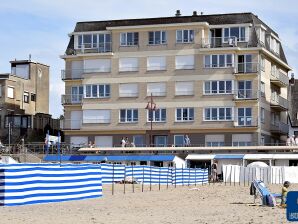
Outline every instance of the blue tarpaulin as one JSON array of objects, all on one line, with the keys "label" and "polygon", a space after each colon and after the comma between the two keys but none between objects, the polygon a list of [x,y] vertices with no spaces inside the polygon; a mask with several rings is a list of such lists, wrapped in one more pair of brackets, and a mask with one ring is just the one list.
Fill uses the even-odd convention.
[{"label": "blue tarpaulin", "polygon": [[215,155],[214,159],[243,159],[244,155],[238,154],[230,154],[230,155],[228,154],[226,155]]}]

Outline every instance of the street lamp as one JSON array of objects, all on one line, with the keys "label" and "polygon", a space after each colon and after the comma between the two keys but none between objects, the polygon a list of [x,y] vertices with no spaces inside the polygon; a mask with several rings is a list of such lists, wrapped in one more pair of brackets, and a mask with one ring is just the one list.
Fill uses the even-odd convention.
[{"label": "street lamp", "polygon": [[156,109],[156,105],[153,101],[153,97],[151,92],[150,99],[149,103],[148,101],[146,108],[144,109],[146,109],[149,111],[150,127],[150,148],[153,144],[152,137],[152,129],[153,115],[153,111],[157,110]]}]

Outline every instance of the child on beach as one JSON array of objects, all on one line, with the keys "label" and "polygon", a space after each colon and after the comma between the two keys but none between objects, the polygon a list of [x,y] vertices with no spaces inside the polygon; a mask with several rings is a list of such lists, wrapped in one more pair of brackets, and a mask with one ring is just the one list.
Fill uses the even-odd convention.
[{"label": "child on beach", "polygon": [[281,203],[280,205],[283,207],[286,207],[286,199],[288,191],[289,186],[290,188],[290,183],[289,181],[285,181],[282,188]]}]

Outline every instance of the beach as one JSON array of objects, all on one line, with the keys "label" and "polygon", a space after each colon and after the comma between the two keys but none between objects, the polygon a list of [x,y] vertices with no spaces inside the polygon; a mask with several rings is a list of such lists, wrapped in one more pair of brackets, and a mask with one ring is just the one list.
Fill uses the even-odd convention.
[{"label": "beach", "polygon": [[[169,188],[163,185],[159,191],[159,185],[152,185],[152,191],[149,190],[149,186],[144,186],[144,192],[141,192],[141,185],[134,185],[135,191],[133,194],[133,186],[126,184],[125,195],[123,192],[125,186],[118,184],[115,185],[114,195],[112,195],[111,189],[111,185],[104,186],[102,198],[56,203],[31,205],[12,207],[1,207],[0,212],[1,216],[0,223],[23,224],[41,223],[45,224],[49,223],[54,224],[62,223],[66,224],[85,223],[91,224],[96,223],[102,224],[109,223],[142,223],[155,224],[162,223],[166,224],[181,223],[286,223],[286,210],[276,207],[264,207],[257,205],[253,205],[254,199],[249,194],[249,187],[245,186],[233,185],[220,183],[218,184],[212,184],[192,186],[169,186]],[[281,185],[269,185],[271,192],[279,193],[281,189]],[[293,185],[290,190],[297,190],[298,185]],[[256,202],[261,202],[258,198]]]}]

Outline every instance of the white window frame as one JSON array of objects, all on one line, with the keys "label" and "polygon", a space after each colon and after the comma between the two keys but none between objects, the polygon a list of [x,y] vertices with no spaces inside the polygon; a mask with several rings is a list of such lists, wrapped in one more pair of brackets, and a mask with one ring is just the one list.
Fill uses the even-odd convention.
[{"label": "white window frame", "polygon": [[[234,67],[234,54],[214,54],[210,55],[204,55],[204,68],[212,69],[225,68],[230,68]],[[219,61],[220,60],[220,56],[224,56],[224,66],[219,66],[221,65]],[[231,63],[228,63],[227,61],[228,55],[231,56]],[[213,57],[216,57],[217,59],[217,63],[216,65],[214,61],[213,63]],[[210,64],[206,64],[206,60],[208,56]]]},{"label": "white window frame", "polygon": [[[120,46],[138,46],[139,44],[139,33],[137,32],[121,32],[120,35]],[[132,34],[133,43],[132,41],[131,43],[127,41],[127,37],[129,33]],[[121,39],[122,39],[122,35],[126,36],[125,37],[125,42],[122,42]],[[138,37],[137,42],[135,42],[135,37],[136,33]]]},{"label": "white window frame", "polygon": [[[7,98],[14,99],[15,97],[15,88],[12,86],[7,86]],[[12,96],[10,96],[10,94],[9,90],[10,88],[12,92]]]},{"label": "white window frame", "polygon": [[[195,113],[195,108],[191,107],[184,107],[182,108],[176,108],[175,113],[175,122],[192,122],[194,121]],[[187,110],[187,115],[186,119],[184,119],[183,114],[183,110],[187,109],[185,110]],[[181,120],[178,120],[177,113],[178,115],[178,110],[180,110],[181,114]],[[193,117],[190,116],[190,111],[193,110]]]},{"label": "white window frame", "polygon": [[[180,147],[185,145],[184,139],[184,135],[174,135],[174,144],[176,147]],[[182,138],[183,142],[182,140],[183,144],[181,146],[179,143],[179,146],[176,142],[176,137],[178,137]]]},{"label": "white window frame", "polygon": [[[238,36],[236,42],[248,42],[248,27],[244,26],[239,26],[238,29],[239,35],[239,39]],[[231,36],[231,29],[234,28],[238,28],[236,27],[225,27],[223,28],[222,29],[222,36],[223,40],[222,38],[223,43],[228,43],[230,38],[236,38],[233,36]],[[244,36],[244,40],[243,37],[241,37],[241,28],[244,28],[245,31]],[[229,35],[227,38],[225,35],[225,29],[229,29]]]},{"label": "white window frame", "polygon": [[[86,84],[88,85],[84,85],[84,98],[109,98],[110,96],[110,92],[111,92],[110,88],[110,84]],[[103,96],[101,96],[99,91],[100,87],[100,86],[104,86],[104,92]],[[96,96],[94,96],[92,92],[93,86],[96,86]],[[89,88],[91,88],[90,96],[87,96],[87,88],[91,87]],[[109,92],[107,91],[109,88]],[[107,87],[108,85],[109,87]]]},{"label": "white window frame", "polygon": [[[25,103],[29,103],[30,101],[30,93],[26,91],[24,91],[23,96],[23,102]],[[26,99],[27,97],[27,101]]]},{"label": "white window frame", "polygon": [[[195,35],[195,31],[192,29],[185,29],[183,30],[176,30],[176,43],[194,43]],[[178,32],[182,32],[182,38],[181,42],[179,41],[178,40]],[[188,37],[186,41],[185,40],[184,35],[184,31],[188,31],[187,32]],[[193,35],[191,39],[191,32],[192,30],[192,35]]]},{"label": "white window frame", "polygon": [[[132,109],[120,109],[119,112],[119,123],[137,123],[138,121],[139,114],[138,109],[134,108]],[[124,121],[121,120],[121,111],[125,111],[125,117]],[[127,114],[128,116],[128,111],[130,111],[131,115],[131,120],[128,119]],[[135,119],[134,112],[137,111],[137,116]]]},{"label": "white window frame", "polygon": [[[226,95],[233,94],[234,84],[233,80],[211,80],[209,81],[204,81],[203,86],[203,94],[206,95],[224,95],[222,94]],[[225,92],[221,93],[219,88],[220,82],[224,82],[224,91]],[[212,87],[212,83],[215,82],[217,83],[217,86],[216,93],[213,93]],[[231,82],[231,89],[229,90],[227,90],[227,82]],[[206,91],[206,84],[209,83],[210,87],[209,93],[207,92]]]},{"label": "white window frame", "polygon": [[[215,147],[224,146],[225,144],[225,140],[224,135],[221,135],[212,134],[208,135],[205,135],[205,146],[208,147]],[[208,137],[212,137],[212,141],[209,140]]]},{"label": "white window frame", "polygon": [[[213,122],[216,121],[233,121],[234,114],[233,107],[205,107],[203,113],[203,121]],[[220,117],[220,111],[223,110],[224,110],[224,117],[222,120]],[[216,119],[213,119],[213,111],[216,110]],[[227,116],[227,112],[229,109],[231,114],[229,119]],[[210,119],[208,119],[207,112],[207,110],[210,110]]]},{"label": "white window frame", "polygon": [[[157,109],[152,111],[152,118],[153,116],[152,122],[157,123],[161,123],[166,122],[167,118],[167,113],[166,108],[157,108]],[[150,112],[150,110],[147,110],[147,122],[151,122],[149,118]],[[166,115],[164,119],[163,120],[162,114],[162,110],[164,110]],[[156,111],[159,110],[159,116],[157,120],[156,117],[157,119],[156,115]]]},{"label": "white window frame", "polygon": [[[148,34],[148,45],[160,45],[167,44],[167,32],[163,30],[158,30],[160,31],[149,31]],[[157,43],[156,38],[156,33],[159,33],[160,41],[161,42]],[[150,39],[150,33],[153,33],[153,41],[151,44]],[[163,35],[163,33],[165,38],[164,40],[162,39]]]},{"label": "white window frame", "polygon": [[[252,126],[254,121],[253,120],[253,108],[251,107],[240,107],[238,108],[237,109],[237,122],[238,126]],[[243,119],[243,124],[239,124],[239,118],[240,120],[239,111],[241,109],[245,110],[244,111],[244,115],[240,117]],[[251,111],[251,116],[248,116],[247,113],[247,109],[250,109]]]}]

